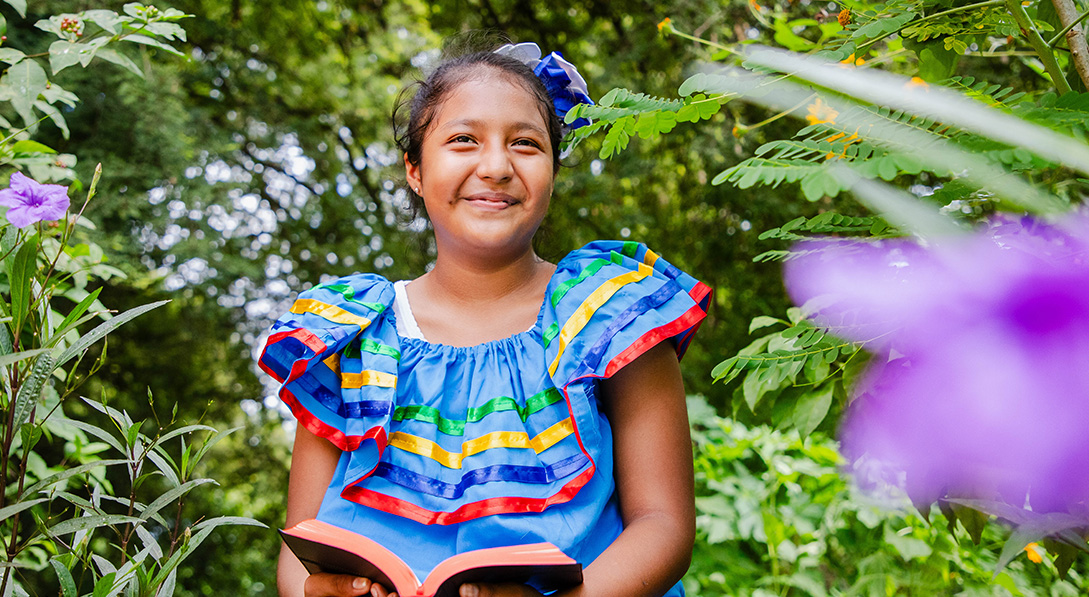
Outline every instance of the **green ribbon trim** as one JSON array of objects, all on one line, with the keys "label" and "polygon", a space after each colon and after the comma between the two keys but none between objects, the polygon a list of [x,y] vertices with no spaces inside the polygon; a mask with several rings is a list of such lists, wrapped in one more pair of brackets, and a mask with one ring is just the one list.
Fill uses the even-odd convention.
[{"label": "green ribbon trim", "polygon": [[393,415],[393,421],[413,420],[435,424],[443,434],[457,436],[464,436],[466,422],[478,422],[486,416],[495,412],[516,410],[523,422],[531,415],[563,399],[562,394],[553,386],[526,399],[526,407],[520,407],[513,398],[504,396],[495,398],[479,407],[469,409],[466,420],[444,419],[437,408],[419,405],[397,407]]},{"label": "green ribbon trim", "polygon": [[[573,287],[594,275],[605,265],[609,263],[622,264],[622,255],[612,251],[609,260],[598,258],[580,272],[578,276],[559,285],[551,296],[552,307],[556,307],[560,301]],[[546,349],[559,333],[560,329],[558,323],[553,322],[542,334],[543,345]],[[633,252],[639,247],[637,242],[625,243],[624,249],[626,253],[630,248]]]},{"label": "green ribbon trim", "polygon": [[388,356],[398,361],[401,359],[401,353],[392,347],[363,337],[358,344],[353,342],[346,347],[344,351],[344,357],[351,358],[360,358],[363,351],[379,355]]},{"label": "green ribbon trim", "polygon": [[386,305],[379,303],[364,302],[354,298],[355,290],[350,286],[346,284],[321,284],[317,288],[329,290],[342,295],[345,300],[359,304],[377,313],[385,311]]}]

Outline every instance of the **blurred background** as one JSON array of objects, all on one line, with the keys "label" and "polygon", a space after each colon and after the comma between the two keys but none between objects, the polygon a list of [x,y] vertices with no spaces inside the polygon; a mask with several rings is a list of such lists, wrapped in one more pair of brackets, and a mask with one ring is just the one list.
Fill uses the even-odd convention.
[{"label": "blurred background", "polygon": [[[160,299],[172,301],[114,332],[91,355],[105,354],[104,366],[78,390],[142,418],[154,416],[186,422],[242,429],[217,444],[200,473],[219,482],[187,496],[186,517],[252,516],[274,529],[282,524],[293,424],[270,379],[254,367],[266,329],[302,289],[352,272],[377,272],[393,280],[418,276],[434,256],[425,225],[407,213],[401,162],[392,139],[391,114],[401,90],[436,60],[444,39],[469,30],[489,30],[560,52],[584,74],[594,99],[617,86],[667,98],[717,52],[711,45],[755,42],[806,50],[840,32],[862,5],[790,0],[764,7],[755,0],[709,1],[360,0],[175,0],[158,4],[188,12],[180,58],[149,46],[126,49],[145,77],[113,65],[66,69],[53,79],[82,100],[63,111],[70,134],[43,122],[34,138],[64,154],[79,156],[73,170],[85,185],[99,162],[104,172],[87,214],[98,224],[93,237],[124,276],[106,280],[100,299],[118,311]],[[796,185],[711,185],[711,178],[749,158],[766,141],[791,137],[806,117],[805,105],[786,118],[771,110],[732,101],[700,125],[681,123],[667,135],[632,140],[626,152],[601,160],[602,134],[581,142],[558,175],[551,211],[539,239],[540,252],[551,261],[593,239],[629,239],[643,242],[714,289],[712,308],[682,366],[694,416],[700,491],[700,542],[686,586],[692,594],[785,595],[956,595],[1085,594],[1078,565],[1060,583],[1056,566],[1031,548],[995,577],[1003,530],[989,526],[979,544],[912,510],[879,508],[840,476],[834,436],[836,417],[821,413],[810,426],[773,411],[747,407],[733,387],[712,382],[712,367],[748,345],[751,319],[788,310],[779,264],[753,257],[786,246],[782,240],[758,240],[761,232],[832,209],[849,217],[866,213],[848,196],[806,198]],[[217,529],[179,572],[177,593],[185,595],[273,595],[278,538],[273,530],[234,525]],[[984,59],[963,50],[945,72],[925,73],[900,44],[874,46],[868,59],[888,69],[934,81],[957,73],[1033,94],[1051,88],[1033,61],[1012,54]],[[44,53],[55,37],[33,26],[42,17],[99,8],[121,11],[122,1],[51,0],[29,3],[25,19],[5,5],[7,44]],[[898,175],[897,185],[934,183],[918,172]],[[46,568],[38,591],[56,591]],[[701,38],[704,44],[670,33],[675,28]],[[64,409],[75,419],[86,407],[76,403]]]}]

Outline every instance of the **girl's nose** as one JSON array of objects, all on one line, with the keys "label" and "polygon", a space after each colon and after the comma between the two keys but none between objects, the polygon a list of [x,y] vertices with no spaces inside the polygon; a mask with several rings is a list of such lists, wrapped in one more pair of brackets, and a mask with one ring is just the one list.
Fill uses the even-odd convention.
[{"label": "girl's nose", "polygon": [[501,143],[489,143],[482,148],[477,169],[477,173],[480,178],[497,182],[501,182],[510,179],[513,173],[513,165],[505,145]]}]

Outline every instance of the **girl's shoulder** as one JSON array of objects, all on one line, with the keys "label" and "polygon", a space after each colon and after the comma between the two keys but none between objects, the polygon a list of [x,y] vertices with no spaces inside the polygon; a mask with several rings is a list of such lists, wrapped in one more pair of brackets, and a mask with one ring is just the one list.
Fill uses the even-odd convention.
[{"label": "girl's shoulder", "polygon": [[661,341],[671,341],[680,357],[685,351],[692,336],[707,312],[711,294],[710,288],[673,265],[642,243],[627,241],[594,241],[570,253],[560,261],[546,292],[542,321],[542,336],[551,375],[558,385],[583,376],[608,377]]},{"label": "girl's shoulder", "polygon": [[379,274],[367,273],[354,273],[319,284],[299,293],[297,300],[317,300],[350,308],[354,304],[372,310],[384,311],[393,299],[393,283]]}]

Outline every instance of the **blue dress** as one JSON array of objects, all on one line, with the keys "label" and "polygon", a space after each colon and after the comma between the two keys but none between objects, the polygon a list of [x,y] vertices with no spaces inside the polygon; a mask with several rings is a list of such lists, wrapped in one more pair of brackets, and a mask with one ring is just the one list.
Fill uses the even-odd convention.
[{"label": "blue dress", "polygon": [[[595,394],[597,384],[663,340],[671,340],[680,357],[706,312],[711,290],[638,243],[600,241],[571,253],[558,263],[533,329],[503,339],[469,347],[452,347],[398,335],[393,309],[394,285],[378,275],[356,274],[307,290],[273,327],[259,365],[282,384],[280,395],[303,426],[344,450],[316,518],[370,537],[403,558],[421,579],[440,561],[466,550],[549,541],[585,566],[594,560],[623,530],[614,488],[611,429]],[[679,582],[669,594],[681,594]]]}]

